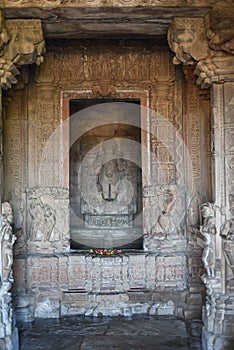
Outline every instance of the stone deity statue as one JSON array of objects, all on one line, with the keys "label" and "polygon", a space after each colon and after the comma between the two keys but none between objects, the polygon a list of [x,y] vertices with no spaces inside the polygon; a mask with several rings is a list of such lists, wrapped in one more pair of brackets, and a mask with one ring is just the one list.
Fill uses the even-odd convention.
[{"label": "stone deity statue", "polygon": [[201,206],[201,214],[203,218],[203,224],[200,228],[200,230],[201,236],[204,242],[204,247],[202,256],[202,260],[208,276],[211,277],[215,277],[215,265],[214,246],[213,237],[216,233],[215,218],[214,208],[213,204],[209,203],[206,203]]},{"label": "stone deity statue", "polygon": [[232,216],[230,219],[226,220],[222,226],[221,225],[221,230],[220,234],[223,239],[223,248],[225,257],[228,265],[231,269],[234,275],[234,195],[230,194],[229,198],[230,206],[230,212]]},{"label": "stone deity statue", "polygon": [[2,204],[1,230],[1,238],[0,242],[1,246],[1,281],[4,282],[12,282],[13,280],[12,270],[13,258],[13,245],[16,239],[12,232],[12,228],[13,218],[12,209],[9,203],[6,202]]},{"label": "stone deity statue", "polygon": [[112,139],[102,143],[102,150],[97,155],[93,162],[92,167],[95,178],[93,176],[89,182],[89,174],[85,177],[85,181],[87,184],[86,191],[83,191],[85,203],[82,202],[81,206],[83,214],[99,214],[97,215],[108,214],[115,215],[124,213],[125,214],[130,214],[134,213],[136,209],[135,200],[135,191],[131,172],[129,162],[124,159],[122,152],[119,151],[117,143]]}]

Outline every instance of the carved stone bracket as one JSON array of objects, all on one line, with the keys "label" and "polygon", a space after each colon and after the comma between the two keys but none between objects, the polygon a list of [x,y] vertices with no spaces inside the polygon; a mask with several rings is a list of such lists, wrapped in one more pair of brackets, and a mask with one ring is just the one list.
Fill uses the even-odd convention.
[{"label": "carved stone bracket", "polygon": [[232,8],[221,9],[212,10],[205,18],[175,18],[168,32],[168,42],[170,47],[175,54],[173,61],[174,64],[195,65],[194,75],[198,75],[197,84],[201,84],[202,88],[207,88],[214,82],[230,81],[230,75],[233,75],[233,57],[230,55],[234,53],[234,12]]},{"label": "carved stone bracket", "polygon": [[195,69],[194,74],[198,76],[197,80],[197,84],[201,85],[202,88],[207,88],[213,83],[220,83],[230,81],[234,81],[234,56],[227,57],[215,57],[210,59],[202,60],[197,64]]},{"label": "carved stone bracket", "polygon": [[209,54],[209,49],[204,32],[204,20],[201,18],[176,18],[169,29],[168,34],[168,42],[171,49],[175,54],[173,61],[174,64],[178,64],[182,63],[187,64],[193,64],[197,61],[207,58]]},{"label": "carved stone bracket", "polygon": [[218,8],[209,13],[205,20],[206,33],[208,40],[209,47],[213,50],[222,50],[229,53],[234,54],[234,11],[233,7],[226,7],[224,8]]},{"label": "carved stone bracket", "polygon": [[43,61],[43,54],[45,51],[45,44],[42,31],[41,22],[40,20],[25,20],[21,19],[13,20],[4,20],[3,16],[0,17],[0,86],[4,89],[10,88],[13,84],[17,83],[16,77],[19,73],[19,66],[35,63],[39,66]]}]

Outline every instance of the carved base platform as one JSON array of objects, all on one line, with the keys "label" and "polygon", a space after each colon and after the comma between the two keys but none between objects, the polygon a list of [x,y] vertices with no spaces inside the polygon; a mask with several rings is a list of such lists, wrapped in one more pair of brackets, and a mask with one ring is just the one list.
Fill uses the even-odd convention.
[{"label": "carved base platform", "polygon": [[[86,253],[71,252],[62,254],[32,254],[25,259],[16,259],[17,273],[16,283],[14,291],[17,317],[18,321],[24,321],[39,317],[43,318],[77,314],[84,315],[96,315],[100,314],[113,316],[120,315],[142,314],[146,313],[152,315],[168,314],[178,316],[183,314],[186,307],[187,286],[186,277],[186,257],[181,255],[161,255],[139,252],[124,253],[111,256],[97,256]],[[26,284],[23,278],[27,276],[28,285],[27,294],[23,293],[17,298]],[[24,272],[24,265],[27,264],[26,276]]]},{"label": "carved base platform", "polygon": [[[110,249],[118,247],[131,246],[131,242],[132,243],[140,239],[143,235],[142,228],[125,228],[127,227],[121,228],[100,228],[94,230],[90,228],[85,228],[71,227],[71,240],[77,244],[84,246],[88,248],[110,248]],[[132,247],[134,249],[134,243]]]},{"label": "carved base platform", "polygon": [[85,215],[85,224],[87,227],[92,227],[99,228],[104,227],[111,228],[132,227],[133,215],[127,215],[121,214],[123,215]]},{"label": "carved base platform", "polygon": [[136,294],[137,297],[144,294],[150,297],[151,295],[150,291],[138,289],[138,290],[129,291],[124,293],[88,293],[84,291],[64,291],[62,297],[60,312],[62,316],[79,315],[99,317],[97,316],[109,316],[113,317],[118,316],[130,316],[138,314],[157,315],[175,315],[177,312],[175,304],[171,299],[166,302],[157,302],[150,300],[145,296],[144,300],[139,301],[135,300],[132,294]]}]

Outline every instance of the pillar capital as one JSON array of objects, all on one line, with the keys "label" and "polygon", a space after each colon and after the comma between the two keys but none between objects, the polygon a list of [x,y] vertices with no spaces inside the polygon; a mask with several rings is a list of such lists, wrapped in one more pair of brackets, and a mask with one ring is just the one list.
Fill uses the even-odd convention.
[{"label": "pillar capital", "polygon": [[234,41],[234,11],[232,7],[219,7],[209,12],[205,18],[175,18],[170,27],[168,33],[168,42],[171,49],[175,54],[173,60],[173,64],[193,65],[195,69],[194,74],[198,75],[197,83],[206,88],[215,82],[229,81],[233,79]]},{"label": "pillar capital", "polygon": [[17,83],[16,77],[20,72],[19,70],[20,66],[35,63],[39,65],[43,60],[43,54],[45,51],[45,44],[42,31],[41,21],[36,19],[30,20],[19,19],[15,20],[6,20],[5,21],[1,13],[0,20],[0,87],[4,89],[10,88],[13,84]]}]

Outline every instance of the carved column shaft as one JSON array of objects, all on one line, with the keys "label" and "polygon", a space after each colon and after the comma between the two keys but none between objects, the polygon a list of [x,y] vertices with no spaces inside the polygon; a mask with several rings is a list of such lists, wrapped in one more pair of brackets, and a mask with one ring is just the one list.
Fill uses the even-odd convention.
[{"label": "carved column shaft", "polygon": [[[230,217],[229,211],[230,209],[229,200],[229,196],[234,193],[233,182],[234,175],[231,165],[231,161],[233,158],[234,152],[233,148],[234,140],[234,123],[228,116],[229,113],[234,112],[234,107],[231,96],[234,92],[234,82],[226,82],[222,84],[212,84],[212,123],[213,127],[212,136],[213,142],[212,146],[213,150],[213,200],[217,206],[221,209],[216,220],[217,229],[220,232],[222,224]],[[222,250],[222,242],[219,235],[217,236],[216,243],[216,260],[218,265],[225,266],[225,261]],[[226,269],[221,268],[222,292],[226,292]]]},{"label": "carved column shaft", "polygon": [[[213,277],[207,273],[202,277],[207,289],[206,303],[203,313],[203,346],[205,350],[227,349],[233,343],[231,325],[234,319],[234,229],[234,123],[233,119],[234,107],[234,54],[234,13],[233,7],[217,8],[209,13],[205,19],[184,18],[175,19],[168,33],[168,39],[170,47],[175,53],[174,64],[193,65],[194,73],[197,77],[197,83],[203,88],[211,88],[211,122],[212,128],[211,143],[213,164],[212,169],[212,189],[215,212],[216,232],[214,253],[215,259],[215,269]],[[203,254],[208,253],[205,245]]]}]

